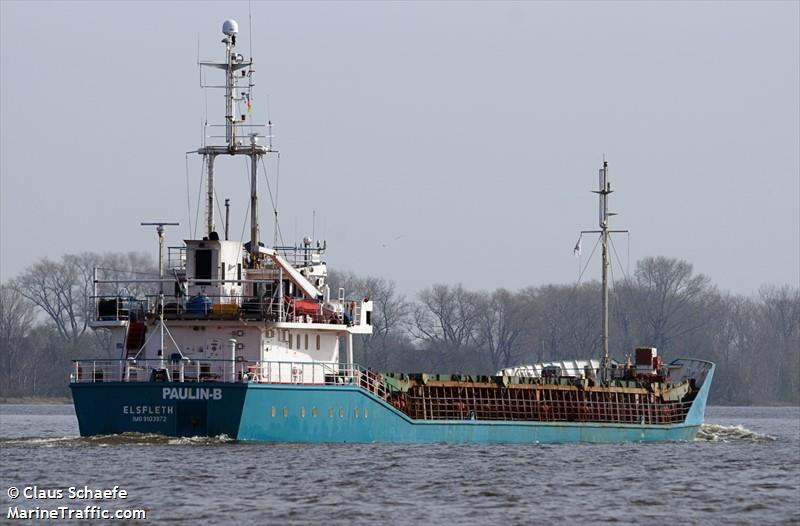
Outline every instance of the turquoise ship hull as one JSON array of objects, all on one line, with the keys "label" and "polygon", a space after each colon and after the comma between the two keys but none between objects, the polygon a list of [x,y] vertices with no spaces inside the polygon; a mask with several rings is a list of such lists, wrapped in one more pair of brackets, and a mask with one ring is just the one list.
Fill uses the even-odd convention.
[{"label": "turquoise ship hull", "polygon": [[81,434],[85,436],[131,432],[160,434],[170,436],[211,436],[226,435],[241,441],[322,443],[364,443],[373,442],[418,443],[446,442],[455,443],[541,443],[651,441],[691,441],[702,424],[713,371],[713,365],[695,398],[684,422],[670,425],[481,420],[414,420],[370,392],[353,385],[304,385],[241,383],[117,382],[73,383],[71,387]]}]

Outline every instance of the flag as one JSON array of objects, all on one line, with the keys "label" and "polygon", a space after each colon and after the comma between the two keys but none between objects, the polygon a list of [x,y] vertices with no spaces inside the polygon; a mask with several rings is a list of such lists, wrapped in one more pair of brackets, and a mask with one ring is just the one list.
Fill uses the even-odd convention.
[{"label": "flag", "polygon": [[581,252],[581,240],[580,237],[576,244],[573,251],[575,256],[577,257],[580,256]]}]

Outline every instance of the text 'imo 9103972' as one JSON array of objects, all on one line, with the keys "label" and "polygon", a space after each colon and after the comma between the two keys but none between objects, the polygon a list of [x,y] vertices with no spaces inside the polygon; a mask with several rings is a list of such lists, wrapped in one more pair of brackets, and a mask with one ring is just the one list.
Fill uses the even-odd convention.
[{"label": "text 'imo 9103972'", "polygon": [[[203,144],[196,152],[202,156],[207,188],[205,234],[175,247],[165,247],[166,222],[154,223],[159,239],[159,277],[152,280],[121,280],[95,269],[95,312],[91,326],[108,332],[115,359],[75,360],[70,384],[82,436],[136,432],[181,436],[228,436],[239,440],[310,442],[464,442],[503,443],[692,440],[702,422],[714,365],[701,360],[678,359],[664,365],[655,348],[636,348],[634,362],[619,363],[608,355],[608,255],[610,186],[606,162],[600,172],[600,230],[583,232],[600,235],[603,265],[603,348],[600,359],[533,364],[505,369],[493,375],[379,373],[353,364],[353,336],[372,334],[373,302],[368,298],[347,298],[342,288],[332,296],[323,255],[327,244],[306,238],[297,246],[266,246],[260,239],[257,175],[264,156],[273,155],[270,126],[258,126],[247,121],[253,86],[253,62],[236,51],[238,24],[230,19],[223,24],[224,61],[199,63],[224,74],[225,116],[220,144]],[[247,243],[219,235],[214,220],[214,166],[219,156],[246,156],[250,178],[250,237]],[[132,295],[129,288],[119,289],[125,281],[151,285],[150,294]]]}]

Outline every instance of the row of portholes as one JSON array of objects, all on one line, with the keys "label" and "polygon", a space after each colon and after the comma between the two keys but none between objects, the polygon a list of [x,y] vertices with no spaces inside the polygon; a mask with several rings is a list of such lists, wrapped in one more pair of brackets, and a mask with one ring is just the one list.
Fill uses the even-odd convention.
[{"label": "row of portholes", "polygon": [[[361,408],[353,408],[353,416],[358,419],[362,414]],[[302,419],[306,417],[306,410],[305,406],[301,406],[299,410],[299,415]],[[288,406],[283,406],[282,413],[284,417],[289,417],[290,412]],[[271,416],[275,418],[278,414],[278,408],[275,406],[271,406]],[[338,410],[338,415],[341,419],[345,417],[345,409],[341,406]],[[312,417],[318,417],[318,411],[317,407],[312,407],[310,413]],[[336,412],[331,406],[328,410],[328,417],[333,418]],[[369,418],[368,408],[363,408],[363,418]]]}]

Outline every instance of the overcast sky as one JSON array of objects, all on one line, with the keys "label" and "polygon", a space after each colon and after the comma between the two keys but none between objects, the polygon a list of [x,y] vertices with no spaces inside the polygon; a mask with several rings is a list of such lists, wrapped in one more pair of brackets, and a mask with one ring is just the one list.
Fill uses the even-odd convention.
[{"label": "overcast sky", "polygon": [[[616,244],[622,263],[659,255],[688,260],[723,290],[751,295],[763,284],[799,284],[800,267],[800,2],[736,2],[314,3],[252,3],[253,53],[257,66],[254,117],[275,122],[275,147],[281,150],[279,210],[284,241],[289,243],[311,234],[316,210],[316,237],[328,240],[330,267],[393,279],[408,294],[435,283],[459,283],[475,290],[575,282],[579,267],[572,251],[579,230],[597,227],[596,176],[605,154],[611,167],[613,227],[630,229],[630,257],[625,237]],[[189,217],[194,223],[200,174],[198,159],[190,158],[189,208],[184,153],[199,146],[204,103],[196,66],[198,37],[202,59],[223,59],[220,26],[227,17],[240,21],[239,52],[249,56],[248,2],[16,2],[0,1],[1,227],[0,279],[4,282],[41,257],[59,258],[64,253],[144,250],[156,255],[156,236],[139,221],[181,221],[181,228],[168,231],[170,245],[189,236]],[[233,200],[232,233],[241,236],[249,186],[243,160],[218,159],[218,197]],[[271,242],[270,200],[261,196],[262,233]],[[209,93],[208,108],[212,118],[223,115],[222,97]],[[584,263],[594,240],[584,240]],[[599,261],[586,276],[599,276]]]}]

